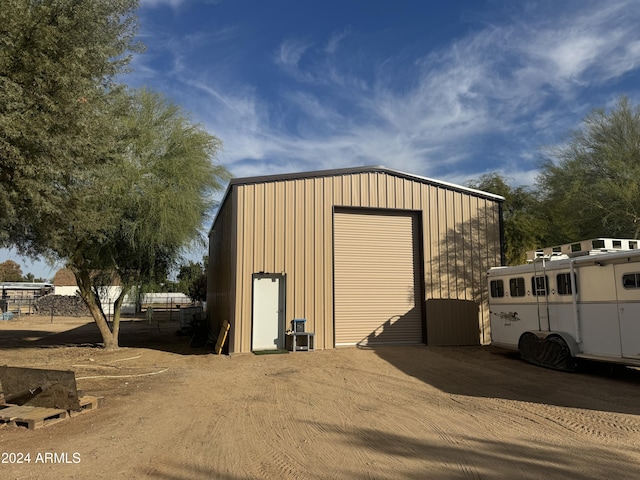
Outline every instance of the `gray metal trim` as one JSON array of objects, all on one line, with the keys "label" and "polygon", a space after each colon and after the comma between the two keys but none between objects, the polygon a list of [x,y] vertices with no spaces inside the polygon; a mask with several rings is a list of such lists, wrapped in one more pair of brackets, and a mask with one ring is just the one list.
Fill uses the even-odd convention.
[{"label": "gray metal trim", "polygon": [[280,181],[328,176],[336,176],[365,173],[384,173],[395,176],[424,183],[451,189],[472,194],[501,202],[505,200],[502,196],[443,181],[433,179],[388,168],[384,166],[365,166],[361,167],[351,167],[345,168],[292,173],[250,177],[238,178],[230,180],[230,185],[243,185],[255,183],[263,183],[275,181]]}]

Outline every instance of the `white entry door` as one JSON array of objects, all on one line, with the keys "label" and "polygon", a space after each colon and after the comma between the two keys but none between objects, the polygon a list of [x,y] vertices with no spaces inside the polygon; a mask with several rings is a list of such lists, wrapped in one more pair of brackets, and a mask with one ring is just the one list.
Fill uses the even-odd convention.
[{"label": "white entry door", "polygon": [[255,274],[253,278],[253,306],[252,329],[252,350],[272,350],[284,348],[285,323],[284,318],[284,279],[283,275]]}]

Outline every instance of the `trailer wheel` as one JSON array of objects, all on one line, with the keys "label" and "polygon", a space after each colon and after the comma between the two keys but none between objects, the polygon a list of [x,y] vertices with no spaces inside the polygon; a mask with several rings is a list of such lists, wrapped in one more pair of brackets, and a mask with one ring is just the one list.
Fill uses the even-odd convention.
[{"label": "trailer wheel", "polygon": [[518,348],[520,355],[521,359],[533,364],[539,364],[538,360],[541,340],[538,336],[531,332],[524,332],[520,337],[518,344]]},{"label": "trailer wheel", "polygon": [[544,366],[558,370],[570,372],[574,371],[576,367],[576,362],[565,340],[559,336],[551,335],[546,337],[543,343],[543,358]]}]

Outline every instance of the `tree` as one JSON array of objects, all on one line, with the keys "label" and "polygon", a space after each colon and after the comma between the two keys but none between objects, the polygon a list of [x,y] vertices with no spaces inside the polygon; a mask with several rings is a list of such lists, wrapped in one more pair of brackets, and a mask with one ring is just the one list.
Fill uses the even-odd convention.
[{"label": "tree", "polygon": [[[33,273],[28,272],[28,273],[24,275],[23,280],[23,281],[28,282],[32,282],[30,283],[36,282],[36,278],[35,277]],[[40,280],[39,278],[37,281],[39,282]]]},{"label": "tree", "polygon": [[550,228],[549,244],[556,244],[597,237],[639,238],[640,232],[640,107],[631,105],[626,97],[621,97],[614,108],[608,112],[604,109],[595,109],[583,120],[581,128],[573,131],[568,144],[553,150],[543,164],[537,181],[540,192],[544,199],[544,211],[548,212]]},{"label": "tree", "polygon": [[[201,228],[213,205],[213,193],[221,189],[230,176],[227,169],[212,162],[221,143],[201,126],[191,122],[180,108],[159,94],[141,89],[121,96],[117,105],[113,105],[114,120],[118,125],[118,148],[109,161],[95,167],[70,189],[66,221],[47,239],[55,256],[66,259],[77,280],[78,288],[101,332],[106,348],[116,348],[118,344],[120,309],[125,296],[130,291],[161,280],[181,259],[183,252],[192,242],[201,240]],[[100,289],[118,283],[123,287],[115,302],[113,320],[108,323],[100,301]]]},{"label": "tree", "polygon": [[208,257],[205,256],[202,263],[199,263],[191,261],[187,264],[180,266],[179,272],[177,276],[179,281],[178,284],[179,291],[189,296],[192,301],[206,301],[207,277],[207,269]]},{"label": "tree", "polygon": [[12,260],[7,260],[7,261],[0,263],[0,282],[18,282],[23,280],[22,274],[22,270],[19,264]]},{"label": "tree", "polygon": [[[188,243],[201,239],[199,230],[212,204],[212,195],[229,176],[227,170],[212,162],[221,142],[187,117],[179,108],[156,93],[146,91],[130,92],[115,82],[116,75],[125,72],[129,53],[141,49],[135,42],[137,0],[7,0],[0,11],[0,208],[1,216],[0,245],[12,245],[22,254],[65,260],[77,279],[78,288],[101,333],[106,348],[118,347],[120,309],[126,293],[162,279],[175,266]],[[122,293],[115,302],[113,320],[108,322],[100,301],[100,293],[107,285],[121,284]]]},{"label": "tree", "polygon": [[536,193],[525,187],[511,187],[503,176],[497,173],[482,175],[478,180],[467,183],[469,187],[503,196],[505,200],[503,210],[505,259],[508,265],[518,265],[526,262],[526,252],[540,247],[546,231],[545,225],[545,219],[540,216],[539,202],[536,197]]},{"label": "tree", "polygon": [[137,29],[137,0],[5,0],[0,11],[0,210],[3,227],[0,231],[0,245],[14,245],[21,253],[34,254],[40,252],[36,231],[48,225],[50,215],[65,211],[68,193],[65,188],[73,183],[95,164],[104,161],[112,147],[113,132],[111,118],[105,114],[105,103],[118,88],[112,79],[123,71],[129,60],[127,53],[141,49],[134,39]]},{"label": "tree", "polygon": [[201,275],[203,274],[203,269],[201,264],[197,262],[189,261],[188,263],[180,266],[177,276],[178,281],[177,286],[178,290],[186,295],[189,295],[189,288],[193,281]]}]

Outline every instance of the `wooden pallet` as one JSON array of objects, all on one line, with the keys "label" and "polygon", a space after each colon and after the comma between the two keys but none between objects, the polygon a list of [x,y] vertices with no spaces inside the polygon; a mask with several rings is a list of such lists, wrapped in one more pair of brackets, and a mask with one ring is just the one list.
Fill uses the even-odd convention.
[{"label": "wooden pallet", "polygon": [[104,397],[86,396],[79,397],[80,411],[70,411],[70,416],[73,417],[87,412],[92,411],[103,406],[104,404]]},{"label": "wooden pallet", "polygon": [[0,427],[11,426],[24,426],[30,429],[36,429],[94,410],[103,406],[104,402],[104,397],[87,396],[79,397],[80,411],[68,411],[61,409],[39,407],[7,404],[0,405]]},{"label": "wooden pallet", "polygon": [[35,429],[67,419],[69,415],[66,410],[40,407],[10,405],[7,404],[0,406],[0,423],[21,426],[25,426],[29,429]]}]

